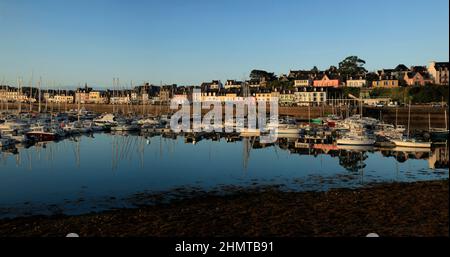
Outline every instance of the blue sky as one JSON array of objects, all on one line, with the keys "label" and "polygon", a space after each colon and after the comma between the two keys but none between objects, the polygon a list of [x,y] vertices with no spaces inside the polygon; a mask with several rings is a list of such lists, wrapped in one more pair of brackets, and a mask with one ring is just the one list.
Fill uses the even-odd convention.
[{"label": "blue sky", "polygon": [[35,80],[41,75],[45,83],[67,86],[85,82],[95,86],[111,86],[113,77],[119,77],[123,84],[147,82],[156,84],[163,83],[194,84],[215,79],[243,79],[255,68],[272,71],[277,74],[286,73],[291,69],[309,69],[316,64],[320,69],[335,65],[346,56],[357,55],[368,62],[366,67],[371,70],[403,63],[407,65],[425,65],[431,60],[448,61],[449,51],[449,0],[363,0],[298,0],[294,1],[272,0],[230,0],[226,1],[180,0],[131,1],[107,0],[0,0],[0,80],[15,81],[17,76],[22,76],[27,82],[33,72]]}]

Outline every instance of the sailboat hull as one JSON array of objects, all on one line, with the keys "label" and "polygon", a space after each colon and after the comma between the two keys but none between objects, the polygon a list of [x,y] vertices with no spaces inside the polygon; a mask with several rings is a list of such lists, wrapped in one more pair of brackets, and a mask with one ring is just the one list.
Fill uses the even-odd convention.
[{"label": "sailboat hull", "polygon": [[419,148],[429,148],[431,147],[431,143],[429,142],[415,142],[409,141],[397,140],[393,140],[393,143],[397,146],[402,147]]}]

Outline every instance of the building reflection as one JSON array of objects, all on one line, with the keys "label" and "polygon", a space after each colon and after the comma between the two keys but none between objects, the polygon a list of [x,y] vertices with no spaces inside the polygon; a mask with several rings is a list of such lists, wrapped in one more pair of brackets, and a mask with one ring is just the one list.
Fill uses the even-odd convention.
[{"label": "building reflection", "polygon": [[[202,140],[219,141],[224,141],[227,143],[242,142],[243,148],[242,157],[244,170],[247,169],[251,155],[251,151],[272,147],[276,149],[280,149],[296,155],[305,155],[317,157],[321,155],[326,155],[339,159],[339,165],[351,172],[355,172],[360,171],[366,167],[365,161],[369,158],[369,153],[379,152],[382,156],[389,158],[392,157],[399,163],[403,163],[409,160],[427,160],[430,169],[445,169],[449,167],[449,156],[447,143],[429,149],[397,147],[393,148],[378,148],[370,146],[340,146],[333,144],[332,137],[286,137],[278,138],[275,143],[261,143],[258,136],[248,137],[242,137],[237,134],[229,134],[209,133],[211,134],[184,135],[184,143],[189,144],[196,144]],[[150,143],[151,137],[159,137],[160,149],[160,154],[164,154],[162,148],[169,147],[166,143],[163,147],[162,141],[173,141],[177,139],[177,134],[164,135],[152,134],[130,134],[122,132],[112,134],[112,168],[117,170],[118,164],[121,160],[131,160],[134,154],[139,154],[141,165],[143,167],[145,157],[144,153],[145,145]],[[20,153],[31,146],[27,146],[17,145],[13,147],[0,149],[1,159],[5,159],[6,155],[19,155],[16,159],[21,160]],[[78,167],[80,164],[80,143],[82,136],[62,140],[63,142],[72,141],[71,147]],[[58,142],[40,143],[33,145],[38,153],[42,149],[50,147],[52,151],[57,151],[62,149],[52,149],[60,144]],[[94,136],[90,135],[91,140],[95,141]],[[172,148],[176,146],[171,145]]]}]

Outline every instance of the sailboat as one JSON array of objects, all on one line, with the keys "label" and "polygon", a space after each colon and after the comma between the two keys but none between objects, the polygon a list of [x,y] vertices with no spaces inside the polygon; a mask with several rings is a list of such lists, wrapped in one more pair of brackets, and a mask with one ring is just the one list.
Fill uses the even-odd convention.
[{"label": "sailboat", "polygon": [[447,125],[447,111],[445,108],[444,112],[445,128],[432,128],[430,124],[429,129],[429,131],[431,135],[431,138],[434,140],[440,141],[441,140],[447,140],[449,131]]},{"label": "sailboat", "polygon": [[392,142],[398,147],[402,147],[421,148],[431,148],[431,142],[427,142],[419,141],[415,139],[411,139],[409,136],[410,126],[410,119],[411,103],[409,104],[408,115],[408,123],[407,136],[406,138],[398,139],[393,139]]}]

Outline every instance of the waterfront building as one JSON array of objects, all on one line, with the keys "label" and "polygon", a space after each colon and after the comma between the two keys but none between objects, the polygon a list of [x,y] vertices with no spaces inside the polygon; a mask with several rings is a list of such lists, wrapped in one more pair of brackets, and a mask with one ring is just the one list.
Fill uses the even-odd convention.
[{"label": "waterfront building", "polygon": [[306,88],[299,89],[298,91],[294,92],[296,104],[300,106],[318,106],[326,103],[327,99],[327,94],[326,87],[308,87],[310,88],[304,87]]},{"label": "waterfront building", "polygon": [[303,80],[308,79],[312,80],[318,77],[319,70],[310,70],[312,71],[304,70],[290,70],[290,71],[287,77],[291,80]]},{"label": "waterfront building", "polygon": [[294,82],[294,86],[297,87],[309,87],[313,85],[313,83],[312,79],[311,79],[307,77],[304,77],[300,79],[295,79]]},{"label": "waterfront building", "polygon": [[256,99],[256,101],[263,101],[270,102],[272,96],[272,92],[268,91],[263,91],[259,92],[256,92],[254,95]]},{"label": "waterfront building", "polygon": [[224,87],[226,90],[231,89],[240,89],[242,86],[242,81],[231,80],[227,80],[224,86]]},{"label": "waterfront building", "polygon": [[48,93],[44,93],[44,101],[46,101],[49,103],[72,103],[74,102],[74,98],[72,95],[58,94],[52,96]]},{"label": "waterfront building", "polygon": [[324,74],[323,75],[313,81],[313,86],[316,87],[334,87],[336,88],[340,86],[340,80],[339,76],[336,75]]},{"label": "waterfront building", "polygon": [[172,98],[171,102],[178,104],[183,104],[189,102],[190,102],[189,95],[185,93],[181,93],[179,94],[174,94],[174,96]]},{"label": "waterfront building", "polygon": [[219,91],[217,90],[210,90],[208,91],[202,91],[202,96],[201,98],[203,102],[219,102],[221,101],[221,97],[219,95]]},{"label": "waterfront building", "polygon": [[409,72],[405,73],[403,78],[408,86],[422,86],[433,83],[433,81],[430,76],[429,73],[425,72]]},{"label": "waterfront building", "polygon": [[31,98],[29,98],[24,94],[20,94],[19,90],[15,88],[5,87],[1,88],[0,89],[0,99],[1,101],[12,102],[26,102],[30,101]]},{"label": "waterfront building", "polygon": [[296,97],[294,93],[295,92],[293,92],[289,90],[285,90],[287,91],[282,91],[279,96],[279,105],[284,106],[293,106],[295,105],[295,101]]},{"label": "waterfront building", "polygon": [[431,76],[435,84],[442,85],[449,85],[449,62],[438,62],[432,61],[429,65],[427,69]]},{"label": "waterfront building", "polygon": [[367,85],[367,80],[365,78],[361,77],[356,78],[350,77],[351,78],[347,79],[346,84],[347,87],[356,87],[360,88],[368,86]]},{"label": "waterfront building", "polygon": [[126,95],[127,96],[116,96],[110,97],[110,104],[130,104],[131,102],[130,96]]},{"label": "waterfront building", "polygon": [[215,90],[222,89],[223,87],[223,85],[220,80],[213,80],[210,82],[203,82],[200,87],[201,87],[202,91]]},{"label": "waterfront building", "polygon": [[247,83],[250,88],[260,88],[261,86],[261,82],[258,80],[249,80]]},{"label": "waterfront building", "polygon": [[372,81],[372,87],[377,88],[395,88],[399,86],[399,81],[393,76],[387,76],[381,75],[378,80]]},{"label": "waterfront building", "polygon": [[166,88],[162,88],[159,93],[159,101],[162,102],[166,103],[169,102],[172,96],[172,92],[171,90]]},{"label": "waterfront building", "polygon": [[99,91],[84,90],[80,90],[76,92],[75,93],[75,103],[88,104],[97,104],[106,103],[107,99],[106,97],[102,96],[101,92]]},{"label": "waterfront building", "polygon": [[106,101],[106,98],[102,96],[101,92],[99,91],[90,91],[88,97],[88,103],[98,104],[107,102]]}]

